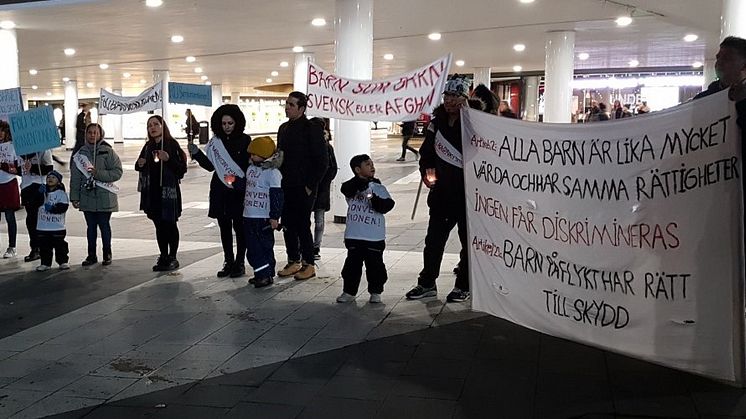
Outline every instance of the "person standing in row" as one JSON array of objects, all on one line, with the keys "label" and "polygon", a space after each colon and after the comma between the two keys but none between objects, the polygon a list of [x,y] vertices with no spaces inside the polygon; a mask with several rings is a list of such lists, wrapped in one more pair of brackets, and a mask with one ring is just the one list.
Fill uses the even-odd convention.
[{"label": "person standing in row", "polygon": [[7,122],[0,120],[0,210],[5,217],[8,228],[9,241],[7,251],[3,254],[3,258],[11,258],[16,257],[17,253],[16,249],[17,227],[15,212],[20,209],[20,202],[19,187],[17,179],[17,175],[20,171],[19,159],[15,152],[12,142],[12,138],[9,125]]},{"label": "person standing in row", "polygon": [[328,125],[328,119],[317,118],[313,118],[309,121],[319,124],[323,129],[324,138],[327,146],[329,161],[329,165],[319,185],[317,196],[315,200],[313,209],[314,227],[313,241],[314,255],[314,259],[317,260],[321,259],[320,248],[322,243],[325,225],[325,213],[331,210],[331,184],[337,173],[338,169],[333,147],[331,144],[331,134]]},{"label": "person standing in row", "polygon": [[53,169],[46,177],[46,184],[39,187],[35,198],[38,208],[38,219],[37,226],[40,245],[40,253],[41,263],[35,270],[41,272],[46,271],[51,268],[53,258],[58,263],[60,270],[69,270],[69,246],[65,239],[66,235],[65,214],[69,207],[69,200],[62,179],[62,175]]},{"label": "person standing in row", "polygon": [[141,151],[134,169],[139,172],[138,190],[141,192],[140,207],[153,222],[155,227],[157,240],[160,253],[156,263],[153,267],[153,271],[171,271],[179,268],[179,263],[176,257],[179,243],[179,232],[177,223],[182,211],[180,182],[187,170],[186,156],[176,140],[172,136],[162,117],[156,114],[147,120],[147,134],[148,140]]},{"label": "person standing in row", "polygon": [[[214,136],[205,147],[206,155],[194,143],[187,145],[191,156],[205,170],[214,171],[210,184],[208,217],[216,219],[219,227],[224,256],[223,268],[217,272],[217,276],[235,278],[245,275],[244,259],[246,254],[246,245],[243,226],[243,193],[234,186],[235,179],[244,177],[249,164],[249,155],[248,148],[252,138],[243,133],[247,121],[238,106],[234,104],[226,104],[219,107],[210,118]],[[233,231],[236,237],[236,254],[233,249]]]},{"label": "person standing in row", "polygon": [[99,228],[101,233],[103,251],[102,265],[109,265],[112,261],[112,235],[110,221],[113,212],[118,212],[118,195],[119,188],[113,183],[121,179],[123,172],[122,165],[119,157],[110,145],[104,139],[104,130],[98,123],[92,123],[86,129],[86,142],[72,158],[74,167],[71,167],[70,198],[73,207],[83,212],[87,226],[87,258],[82,262],[82,266],[89,266],[98,262],[96,246]]},{"label": "person standing in row", "polygon": [[23,161],[21,183],[21,202],[26,211],[26,220],[25,220],[30,242],[30,253],[24,259],[25,262],[34,261],[40,259],[40,244],[37,232],[37,227],[39,204],[37,198],[40,186],[46,183],[46,177],[53,169],[52,153],[49,149],[44,151],[21,156]]},{"label": "person standing in row", "polygon": [[186,131],[188,145],[194,143],[195,136],[199,134],[200,127],[199,123],[194,116],[191,109],[187,109],[185,114],[186,118],[185,133]]},{"label": "person standing in row", "polygon": [[86,128],[91,121],[90,112],[90,106],[87,102],[80,105],[82,111],[77,115],[76,122],[76,134],[75,143],[73,147],[73,154],[77,152],[85,143],[85,136]]},{"label": "person standing in row", "polygon": [[289,94],[285,104],[285,113],[289,120],[281,125],[278,130],[278,148],[282,151],[284,160],[280,169],[282,174],[282,186],[285,203],[282,216],[282,222],[285,227],[284,238],[288,259],[286,266],[277,275],[281,277],[294,276],[296,280],[304,280],[312,278],[316,275],[313,251],[313,241],[310,218],[319,185],[329,165],[328,150],[321,127],[310,122],[305,115],[308,100],[306,95],[295,90]]}]

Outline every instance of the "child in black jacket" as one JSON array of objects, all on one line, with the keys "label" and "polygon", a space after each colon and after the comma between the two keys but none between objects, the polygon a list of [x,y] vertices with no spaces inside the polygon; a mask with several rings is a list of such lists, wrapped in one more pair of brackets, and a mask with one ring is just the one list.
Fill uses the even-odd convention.
[{"label": "child in black jacket", "polygon": [[41,264],[35,269],[40,272],[46,271],[51,268],[53,253],[61,270],[69,270],[69,249],[68,244],[65,240],[66,235],[65,216],[69,206],[69,199],[62,181],[62,175],[53,169],[46,177],[46,184],[40,186],[36,199],[39,206],[38,212],[37,229],[40,247]]}]

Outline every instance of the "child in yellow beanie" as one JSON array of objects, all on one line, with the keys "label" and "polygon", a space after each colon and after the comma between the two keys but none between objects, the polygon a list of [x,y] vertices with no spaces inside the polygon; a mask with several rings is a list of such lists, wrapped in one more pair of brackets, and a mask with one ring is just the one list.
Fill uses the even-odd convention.
[{"label": "child in yellow beanie", "polygon": [[272,284],[276,270],[276,261],[274,255],[274,230],[278,228],[283,205],[283,193],[281,187],[282,176],[279,170],[282,158],[276,152],[276,145],[270,136],[264,136],[253,139],[249,145],[250,163],[245,176],[246,187],[244,203],[243,222],[247,247],[247,259],[254,271],[254,277],[249,280],[258,289]]}]

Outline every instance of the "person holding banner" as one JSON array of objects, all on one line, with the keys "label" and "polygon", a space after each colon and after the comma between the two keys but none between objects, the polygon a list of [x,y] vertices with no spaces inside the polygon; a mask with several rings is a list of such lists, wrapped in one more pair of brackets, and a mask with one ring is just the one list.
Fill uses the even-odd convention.
[{"label": "person holding banner", "polygon": [[187,170],[186,155],[171,134],[160,115],[152,115],[147,122],[147,134],[148,140],[142,149],[134,169],[139,172],[138,190],[141,192],[140,207],[153,222],[155,227],[157,240],[160,253],[156,263],[153,267],[153,271],[171,271],[179,268],[179,263],[176,257],[179,243],[179,232],[177,223],[182,211],[180,182]]},{"label": "person holding banner", "polygon": [[118,196],[119,188],[113,183],[121,179],[123,172],[121,161],[119,157],[110,145],[104,139],[104,131],[100,124],[92,123],[86,128],[85,143],[72,157],[74,167],[71,168],[70,199],[73,207],[83,212],[87,226],[87,258],[82,262],[82,266],[89,266],[98,262],[96,247],[97,233],[100,228],[103,247],[103,254],[102,265],[109,265],[112,261],[112,236],[110,222],[112,213],[118,211]]},{"label": "person holding banner", "polygon": [[37,226],[39,205],[36,199],[40,186],[46,183],[46,177],[53,169],[52,153],[49,149],[44,151],[21,156],[23,162],[22,166],[21,187],[21,202],[26,211],[26,219],[25,221],[30,241],[30,253],[24,258],[24,262],[30,262],[40,259],[40,243],[37,232]]},{"label": "person holding banner", "polygon": [[[193,142],[188,145],[189,154],[206,170],[214,172],[210,184],[208,217],[216,219],[219,226],[224,256],[224,263],[222,269],[216,273],[219,278],[228,276],[235,278],[245,275],[246,242],[244,238],[243,217],[244,195],[233,183],[243,181],[246,171],[249,166],[249,145],[252,139],[243,132],[246,124],[245,117],[238,106],[234,104],[223,104],[212,114],[211,123],[214,137],[207,143],[204,154]],[[233,249],[233,231],[236,237],[236,254]]]},{"label": "person holding banner", "polygon": [[4,214],[8,229],[9,243],[7,249],[2,258],[12,258],[17,255],[16,246],[17,226],[15,212],[20,209],[20,199],[17,175],[20,171],[19,159],[16,154],[12,142],[12,138],[9,124],[5,121],[0,120],[0,211]]},{"label": "person holding banner", "polygon": [[418,279],[418,284],[406,294],[406,299],[413,300],[437,296],[436,280],[439,275],[443,254],[448,237],[452,229],[457,226],[461,247],[459,267],[454,288],[447,296],[447,302],[463,302],[470,298],[468,273],[466,212],[461,135],[460,110],[466,103],[468,96],[469,82],[464,78],[455,77],[447,82],[444,93],[444,103],[434,110],[434,117],[427,129],[425,139],[420,149],[419,169],[424,183],[430,190],[427,200],[429,211],[429,219],[423,254],[424,265]]}]

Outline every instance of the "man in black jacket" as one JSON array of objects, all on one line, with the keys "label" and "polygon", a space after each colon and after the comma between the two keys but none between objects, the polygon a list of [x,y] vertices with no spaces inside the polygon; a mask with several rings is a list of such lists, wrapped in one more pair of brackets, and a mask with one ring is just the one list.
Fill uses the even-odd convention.
[{"label": "man in black jacket", "polygon": [[282,188],[285,200],[281,220],[285,228],[284,237],[288,261],[285,267],[278,273],[279,278],[293,276],[298,280],[306,280],[315,276],[314,253],[310,219],[319,184],[327,170],[329,163],[329,158],[322,128],[308,120],[305,114],[307,103],[307,96],[300,92],[294,91],[289,94],[285,106],[285,112],[289,120],[281,125],[278,131],[278,148],[283,154],[283,163],[280,169],[282,176]]}]

